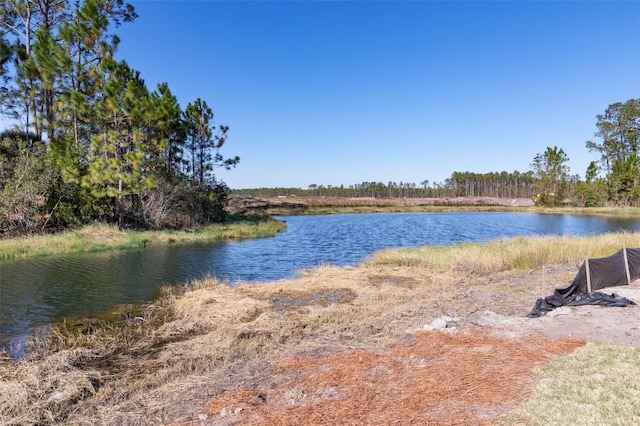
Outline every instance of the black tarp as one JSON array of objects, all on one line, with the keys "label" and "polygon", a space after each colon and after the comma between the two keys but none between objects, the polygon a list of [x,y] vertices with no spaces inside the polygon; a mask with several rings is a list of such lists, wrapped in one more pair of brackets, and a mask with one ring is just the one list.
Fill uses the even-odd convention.
[{"label": "black tarp", "polygon": [[[554,294],[537,300],[532,310],[527,317],[539,317],[556,308],[562,306],[596,305],[619,306],[636,305],[633,301],[620,296],[614,293],[610,295],[596,291],[603,288],[626,285],[640,278],[640,248],[621,250],[611,256],[605,258],[589,259],[583,263],[572,283],[567,288],[555,290]],[[587,277],[587,264],[589,274],[590,292]]]}]

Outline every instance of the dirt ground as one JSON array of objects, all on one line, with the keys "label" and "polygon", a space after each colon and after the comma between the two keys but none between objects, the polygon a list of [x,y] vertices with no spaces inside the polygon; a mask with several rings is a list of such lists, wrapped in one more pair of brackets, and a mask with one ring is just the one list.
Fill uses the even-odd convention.
[{"label": "dirt ground", "polygon": [[[489,327],[496,333],[515,336],[537,332],[541,332],[554,339],[567,338],[626,345],[640,346],[640,305],[620,307],[592,306],[562,307],[554,310],[541,318],[523,318],[502,316],[489,311],[478,314],[472,321],[479,326]],[[640,281],[636,281],[630,286],[625,286],[601,289],[601,292],[610,294],[614,293],[640,304]]]},{"label": "dirt ground", "polygon": [[[525,318],[535,299],[532,292],[552,293],[553,288],[536,288],[514,297],[505,291],[488,291],[475,283],[471,292],[459,291],[439,307],[440,312],[456,312],[452,315],[417,316],[401,323],[412,337],[389,350],[368,348],[355,338],[351,345],[336,351],[312,351],[308,354],[284,357],[273,366],[253,374],[251,380],[239,382],[203,405],[197,416],[184,418],[176,424],[229,425],[233,424],[266,425],[324,425],[328,424],[353,425],[429,424],[434,425],[531,424],[525,419],[505,420],[525,400],[535,385],[531,373],[534,368],[559,356],[567,355],[587,341],[595,341],[640,346],[640,306],[620,307],[585,306],[559,308],[540,318]],[[504,289],[505,285],[516,289],[540,271],[515,276],[498,274],[487,279],[491,287]],[[640,303],[640,280],[630,286],[602,289],[606,293],[616,293]],[[571,265],[557,267],[550,274],[569,283],[575,271]]]}]

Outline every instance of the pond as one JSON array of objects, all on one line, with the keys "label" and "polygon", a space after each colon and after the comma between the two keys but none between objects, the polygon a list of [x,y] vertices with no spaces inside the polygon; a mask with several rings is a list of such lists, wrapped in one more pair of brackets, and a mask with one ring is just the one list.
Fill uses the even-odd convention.
[{"label": "pond", "polygon": [[108,310],[118,304],[148,301],[156,297],[161,286],[182,283],[209,275],[234,283],[241,281],[262,282],[294,277],[298,271],[324,264],[344,266],[356,264],[372,253],[385,248],[451,244],[466,241],[483,241],[506,237],[552,234],[557,235],[591,235],[623,230],[640,231],[640,220],[589,216],[523,213],[460,212],[456,213],[388,213],[282,217],[288,228],[274,238],[129,250],[54,256],[21,260],[0,264],[0,345],[18,345],[33,328],[65,318],[94,315]]}]

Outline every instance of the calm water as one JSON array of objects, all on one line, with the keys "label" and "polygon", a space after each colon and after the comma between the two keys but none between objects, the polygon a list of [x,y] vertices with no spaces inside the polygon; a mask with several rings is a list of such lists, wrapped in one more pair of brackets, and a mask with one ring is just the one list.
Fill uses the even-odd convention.
[{"label": "calm water", "polygon": [[159,247],[137,250],[56,256],[24,260],[0,264],[0,344],[19,343],[30,329],[62,318],[91,315],[107,310],[117,304],[152,300],[161,285],[180,283],[210,274],[232,282],[245,281],[261,282],[296,276],[297,271],[323,264],[345,265],[358,263],[375,251],[386,248],[458,243],[462,241],[484,241],[503,237],[550,234],[587,235],[623,230],[640,231],[640,220],[564,215],[548,215],[521,213],[493,213],[466,212],[462,213],[386,213],[347,215],[299,216],[280,218],[287,222],[287,230],[273,238],[211,244],[195,244],[187,246]]}]

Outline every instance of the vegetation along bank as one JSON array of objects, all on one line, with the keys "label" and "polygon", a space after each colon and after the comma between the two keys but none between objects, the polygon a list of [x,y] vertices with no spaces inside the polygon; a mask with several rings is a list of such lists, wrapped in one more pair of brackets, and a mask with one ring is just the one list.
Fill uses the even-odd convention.
[{"label": "vegetation along bank", "polygon": [[286,225],[282,222],[265,215],[255,214],[244,215],[238,214],[230,214],[224,223],[216,223],[179,230],[148,230],[144,231],[122,230],[113,225],[101,224],[89,225],[76,230],[69,230],[53,234],[43,234],[20,236],[10,238],[0,239],[0,262],[3,261],[38,256],[52,255],[65,253],[140,248],[161,244],[167,245],[209,241],[238,240],[253,238],[271,237],[284,229]]},{"label": "vegetation along bank", "polygon": [[[30,356],[17,362],[0,357],[0,424],[93,424],[97,418],[103,424],[283,424],[339,424],[351,423],[381,425],[412,419],[421,424],[480,424],[533,425],[552,424],[611,424],[640,421],[637,384],[639,347],[551,338],[532,326],[545,319],[525,319],[536,298],[570,282],[584,256],[602,257],[619,250],[621,246],[640,247],[640,234],[621,233],[586,237],[531,237],[453,246],[387,250],[374,255],[358,266],[341,268],[326,266],[303,272],[296,278],[261,284],[239,283],[232,287],[210,278],[167,289],[161,298],[143,307],[124,307],[114,315],[89,322],[65,322],[34,338]],[[609,380],[587,380],[605,364]],[[581,410],[565,409],[578,399]],[[635,308],[593,308],[620,312]],[[565,317],[583,308],[566,309]],[[607,405],[596,395],[609,395]],[[559,374],[562,370],[590,374]]]}]

